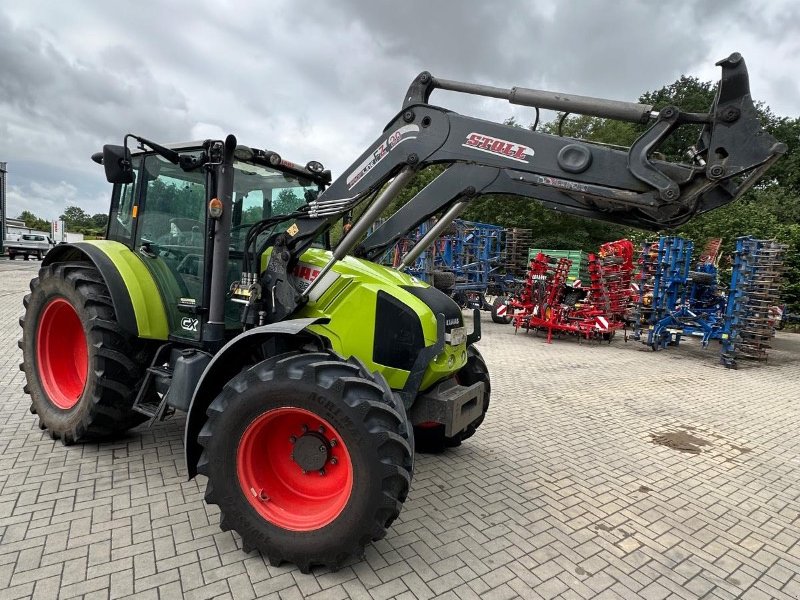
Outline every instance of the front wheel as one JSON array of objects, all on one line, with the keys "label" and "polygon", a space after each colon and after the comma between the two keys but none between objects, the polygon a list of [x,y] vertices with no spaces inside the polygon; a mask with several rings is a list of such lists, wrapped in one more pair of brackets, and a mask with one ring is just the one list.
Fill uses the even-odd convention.
[{"label": "front wheel", "polygon": [[207,409],[208,419],[197,440],[204,448],[197,470],[208,477],[206,501],[220,506],[220,528],[240,533],[245,551],[258,548],[275,566],[284,561],[295,562],[303,573],[318,565],[335,569],[352,556],[360,556],[368,542],[381,539],[400,512],[408,492],[413,468],[413,435],[402,406],[379,375],[372,375],[356,360],[345,361],[331,352],[305,353],[290,353],[267,359],[232,379]]}]

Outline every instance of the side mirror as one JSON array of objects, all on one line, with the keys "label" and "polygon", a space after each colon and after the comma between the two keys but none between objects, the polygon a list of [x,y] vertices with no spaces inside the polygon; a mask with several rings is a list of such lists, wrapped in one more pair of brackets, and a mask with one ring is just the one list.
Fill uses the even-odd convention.
[{"label": "side mirror", "polygon": [[126,146],[108,145],[104,145],[103,150],[103,164],[106,176],[108,182],[115,184],[126,184],[133,183],[134,179],[131,161],[131,155],[129,150]]}]

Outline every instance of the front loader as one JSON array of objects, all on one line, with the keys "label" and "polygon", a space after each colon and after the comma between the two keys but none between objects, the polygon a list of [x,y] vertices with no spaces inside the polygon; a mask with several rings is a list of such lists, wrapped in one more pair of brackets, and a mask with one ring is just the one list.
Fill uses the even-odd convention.
[{"label": "front loader", "polygon": [[[48,254],[24,301],[22,366],[40,427],[67,444],[116,434],[174,411],[186,411],[185,454],[188,474],[208,477],[206,501],[220,506],[222,528],[238,531],[245,550],[258,549],[274,564],[292,560],[306,573],[315,564],[335,568],[384,535],[400,511],[411,484],[414,449],[453,447],[473,435],[485,417],[491,394],[488,369],[475,344],[481,336],[478,313],[469,332],[458,306],[448,296],[405,273],[370,262],[407,231],[434,215],[439,222],[406,258],[408,265],[475,196],[492,193],[517,194],[573,214],[651,229],[673,226],[738,198],[786,149],[761,129],[750,95],[744,60],[736,54],[720,62],[723,77],[709,113],[685,113],[680,110],[515,88],[510,90],[437,79],[425,71],[414,80],[398,113],[374,143],[335,182],[319,163],[295,164],[270,151],[239,145],[235,137],[166,147],[134,135],[94,156],[113,185],[107,240],[60,245]],[[629,150],[623,150],[462,116],[428,102],[435,88],[508,99],[511,103],[651,124]],[[364,236],[399,192],[424,166],[445,164],[445,171],[380,227]],[[685,123],[703,128],[688,164],[655,159],[660,144]],[[331,249],[330,228],[355,210],[361,212],[341,241]]]}]

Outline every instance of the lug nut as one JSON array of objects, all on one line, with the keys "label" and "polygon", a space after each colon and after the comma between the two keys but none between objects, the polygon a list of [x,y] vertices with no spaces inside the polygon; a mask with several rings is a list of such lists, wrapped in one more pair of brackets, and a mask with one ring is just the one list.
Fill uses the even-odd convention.
[{"label": "lug nut", "polygon": [[335,465],[338,463],[338,459],[334,456],[330,458],[330,463],[334,465]]},{"label": "lug nut", "polygon": [[323,434],[325,429],[324,426],[320,425],[320,427],[318,429],[318,433]]},{"label": "lug nut", "polygon": [[298,439],[294,436],[290,436],[289,439],[289,440],[293,445],[296,441]]},{"label": "lug nut", "polygon": [[319,448],[319,452],[322,453],[326,453],[326,447],[324,445],[320,445]]},{"label": "lug nut", "polygon": [[335,447],[337,444],[338,443],[336,439],[331,439],[329,442],[331,447]]},{"label": "lug nut", "polygon": [[320,476],[324,476],[326,473],[324,468],[321,468],[319,471]]},{"label": "lug nut", "polygon": [[301,430],[303,433],[307,433],[308,431],[308,426],[304,424],[303,426],[302,424]]}]

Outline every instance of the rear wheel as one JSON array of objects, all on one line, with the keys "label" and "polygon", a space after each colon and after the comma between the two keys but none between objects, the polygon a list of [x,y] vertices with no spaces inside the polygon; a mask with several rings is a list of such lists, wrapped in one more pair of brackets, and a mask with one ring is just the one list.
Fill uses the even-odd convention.
[{"label": "rear wheel", "polygon": [[142,364],[148,364],[149,351],[139,340],[123,332],[118,324],[109,292],[99,271],[83,263],[52,265],[42,268],[39,277],[31,281],[31,292],[23,299],[27,313],[19,320],[24,333],[19,345],[23,352],[23,362],[20,366],[28,379],[24,390],[32,396],[31,412],[38,415],[40,427],[49,430],[52,437],[68,444],[82,439],[106,437],[119,433],[142,422],[146,417],[131,410],[143,373]]},{"label": "rear wheel", "polygon": [[209,478],[205,501],[219,505],[221,513],[220,528],[240,533],[245,551],[259,549],[275,566],[284,561],[295,562],[304,573],[316,565],[336,568],[353,555],[361,556],[367,543],[382,538],[399,513],[408,492],[413,468],[413,438],[403,408],[381,377],[371,375],[358,360],[345,361],[331,352],[305,353],[294,352],[267,359],[232,379],[207,409],[208,419],[197,439],[204,449],[197,470]]},{"label": "rear wheel", "polygon": [[447,448],[459,446],[461,442],[473,436],[478,428],[484,421],[490,402],[491,389],[490,378],[486,364],[481,354],[474,346],[469,346],[468,351],[467,363],[456,373],[454,377],[459,385],[468,386],[480,382],[484,382],[484,401],[482,415],[471,423],[463,430],[450,437],[445,436],[445,425],[433,423],[419,425],[414,428],[414,433],[417,450],[424,453],[436,453],[441,452]]}]

